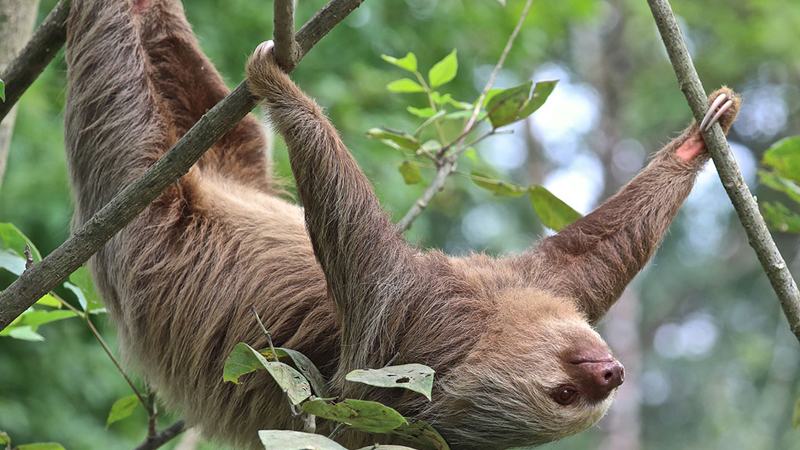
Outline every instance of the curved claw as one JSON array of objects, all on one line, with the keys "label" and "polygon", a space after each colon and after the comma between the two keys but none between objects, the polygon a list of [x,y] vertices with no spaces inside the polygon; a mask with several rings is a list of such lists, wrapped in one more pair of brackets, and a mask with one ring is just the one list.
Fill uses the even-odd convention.
[{"label": "curved claw", "polygon": [[713,117],[706,126],[703,131],[707,131],[711,129],[711,128],[718,120],[723,114],[733,106],[733,101],[729,100],[724,104],[722,105]]},{"label": "curved claw", "polygon": [[259,44],[254,53],[260,56],[266,56],[274,47],[274,42],[273,40],[269,40],[263,42]]},{"label": "curved claw", "polygon": [[[703,119],[699,127],[700,130],[707,130],[707,124],[709,128],[720,116],[714,116],[714,114],[717,110],[727,99],[727,95],[723,93],[718,96],[714,101]],[[711,118],[714,117],[714,119]]]}]

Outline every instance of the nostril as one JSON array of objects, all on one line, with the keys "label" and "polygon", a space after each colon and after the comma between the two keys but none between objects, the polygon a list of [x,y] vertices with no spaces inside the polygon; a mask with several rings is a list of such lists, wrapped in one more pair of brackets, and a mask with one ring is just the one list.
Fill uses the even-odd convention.
[{"label": "nostril", "polygon": [[604,375],[604,379],[607,381],[609,381],[614,375],[612,371],[610,370],[608,370]]}]

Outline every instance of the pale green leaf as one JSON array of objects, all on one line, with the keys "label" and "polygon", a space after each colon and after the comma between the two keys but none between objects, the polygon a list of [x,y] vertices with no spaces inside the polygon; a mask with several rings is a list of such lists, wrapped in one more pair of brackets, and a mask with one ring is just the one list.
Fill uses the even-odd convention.
[{"label": "pale green leaf", "polygon": [[558,231],[582,217],[581,214],[559,199],[548,190],[542,186],[531,186],[528,191],[533,206],[538,216],[544,225],[556,231]]},{"label": "pale green leaf", "polygon": [[414,81],[407,78],[397,80],[393,81],[387,84],[387,89],[392,92],[399,93],[411,93],[424,92],[424,88]]},{"label": "pale green leaf", "polygon": [[516,185],[493,179],[479,172],[471,172],[471,180],[477,185],[498,195],[512,197],[520,197],[526,193],[525,189]]},{"label": "pale green leaf", "polygon": [[458,65],[457,60],[457,52],[454,48],[452,52],[432,67],[429,72],[428,77],[431,88],[435,88],[451,81],[456,77]]},{"label": "pale green leaf", "polygon": [[3,431],[0,431],[0,444],[4,444],[5,445],[10,446],[11,442],[11,440],[7,433]]},{"label": "pale green leaf", "polygon": [[1,332],[0,331],[0,336],[7,336],[15,339],[35,342],[40,341],[45,341],[44,337],[34,331],[32,327],[28,326],[14,327],[14,329],[10,326]]},{"label": "pale green leaf", "polygon": [[121,398],[114,402],[107,418],[106,429],[112,424],[128,417],[132,414],[136,406],[140,403],[138,397],[135,395],[131,395],[126,397]]},{"label": "pale green leaf", "polygon": [[405,418],[393,409],[376,402],[351,399],[347,399],[336,404],[330,404],[320,400],[313,400],[303,403],[302,408],[304,412],[326,419],[347,424],[354,428],[373,433],[386,433],[393,430],[399,426],[407,423]]},{"label": "pale green leaf", "polygon": [[404,161],[399,167],[398,170],[403,177],[405,183],[411,185],[420,183],[422,179],[420,168],[413,164],[408,161]]},{"label": "pale green leaf", "polygon": [[62,307],[62,304],[57,298],[50,294],[46,294],[46,295],[39,299],[35,304],[46,306],[60,308]]},{"label": "pale green leaf", "polygon": [[430,402],[435,370],[427,366],[420,364],[405,364],[407,365],[391,366],[378,369],[365,369],[352,371],[346,375],[346,380],[384,388],[403,388],[423,394]]},{"label": "pale green leaf", "polygon": [[10,272],[15,275],[20,276],[24,272],[26,264],[26,259],[10,249],[0,249],[0,267]]},{"label": "pale green leaf", "polygon": [[86,303],[84,311],[91,311],[105,307],[100,297],[97,293],[88,268],[82,266],[70,275],[69,281],[78,287],[83,294],[83,297]]},{"label": "pale green leaf", "polygon": [[[274,430],[261,430],[258,433],[265,450],[348,450],[334,441],[324,436],[296,431]],[[385,448],[382,444],[379,448]]]},{"label": "pale green leaf", "polygon": [[765,220],[773,230],[790,233],[800,234],[800,215],[790,211],[783,203],[774,203],[766,202],[759,205]]},{"label": "pale green leaf", "polygon": [[774,144],[765,152],[762,160],[764,165],[772,167],[778,175],[796,182],[800,182],[800,135],[783,139]]},{"label": "pale green leaf", "polygon": [[433,117],[436,113],[436,111],[430,107],[426,108],[417,108],[409,106],[407,109],[408,112],[418,117],[427,119]]},{"label": "pale green leaf", "polygon": [[794,182],[780,176],[775,173],[762,170],[757,170],[762,183],[763,184],[775,190],[785,193],[794,201],[800,203],[800,187]]},{"label": "pale green leaf", "polygon": [[401,147],[409,150],[416,151],[421,148],[421,143],[413,136],[405,132],[386,129],[384,128],[372,128],[366,132],[367,137],[375,139],[391,141]]},{"label": "pale green leaf", "polygon": [[386,55],[385,54],[381,55],[382,59],[396,66],[411,72],[417,72],[417,59],[414,53],[409,53],[404,57],[399,59]]},{"label": "pale green leaf", "polygon": [[10,249],[19,256],[24,257],[25,253],[26,243],[30,248],[34,264],[42,260],[40,253],[29,238],[22,233],[17,227],[10,223],[0,223],[0,249]]}]

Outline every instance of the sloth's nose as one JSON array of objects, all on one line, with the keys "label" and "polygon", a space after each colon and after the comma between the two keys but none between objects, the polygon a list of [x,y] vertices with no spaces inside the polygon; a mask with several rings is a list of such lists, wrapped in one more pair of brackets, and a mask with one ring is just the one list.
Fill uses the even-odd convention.
[{"label": "sloth's nose", "polygon": [[620,362],[613,358],[609,360],[603,361],[588,361],[577,364],[577,368],[580,370],[584,388],[588,397],[594,400],[601,400],[607,397],[610,392],[622,384],[625,376],[624,368]]}]

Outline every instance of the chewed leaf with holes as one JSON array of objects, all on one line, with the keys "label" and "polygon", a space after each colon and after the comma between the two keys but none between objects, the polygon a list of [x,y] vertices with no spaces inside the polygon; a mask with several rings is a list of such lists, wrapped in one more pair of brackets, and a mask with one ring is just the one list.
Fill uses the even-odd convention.
[{"label": "chewed leaf with holes", "polygon": [[419,364],[406,364],[408,365],[391,366],[380,369],[355,370],[346,375],[346,381],[357,382],[379,387],[394,388],[405,388],[423,394],[430,402],[435,370],[427,366]]},{"label": "chewed leaf with holes", "polygon": [[408,424],[400,426],[391,432],[391,434],[399,437],[421,450],[449,450],[450,448],[442,436],[427,422],[415,419],[409,419]]},{"label": "chewed leaf with holes", "polygon": [[303,411],[321,418],[344,423],[352,427],[371,433],[387,433],[408,422],[395,410],[380,403],[353,399],[347,399],[337,404],[331,404],[321,400],[313,400],[303,403],[302,407]]},{"label": "chewed leaf with holes", "polygon": [[265,450],[347,450],[347,449],[328,438],[320,435],[296,431],[276,430],[260,430],[258,434]]}]

